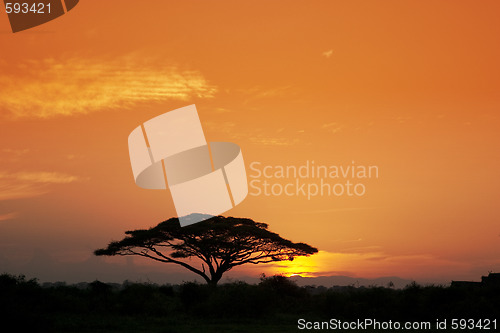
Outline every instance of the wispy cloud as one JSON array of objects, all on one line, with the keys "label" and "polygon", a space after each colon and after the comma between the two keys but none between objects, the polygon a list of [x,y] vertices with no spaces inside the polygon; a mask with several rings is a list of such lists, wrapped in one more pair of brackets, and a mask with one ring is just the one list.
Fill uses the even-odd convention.
[{"label": "wispy cloud", "polygon": [[218,107],[213,110],[214,113],[222,114],[226,113],[230,113],[234,111],[232,110],[230,110],[226,108]]},{"label": "wispy cloud", "polygon": [[223,133],[228,136],[240,142],[247,140],[254,144],[270,146],[290,146],[298,143],[300,141],[296,138],[289,139],[283,135],[278,135],[283,131],[278,129],[276,137],[275,135],[268,136],[262,128],[254,128],[250,130],[242,130],[238,128],[238,124],[231,122],[214,122],[208,121],[204,122],[204,126],[207,130],[219,133]]},{"label": "wispy cloud", "polygon": [[21,156],[26,154],[30,152],[30,150],[28,149],[18,149],[4,148],[3,150],[2,148],[2,153],[9,154],[17,156]]},{"label": "wispy cloud", "polygon": [[292,86],[267,87],[261,86],[254,86],[254,87],[242,90],[245,94],[251,95],[255,99],[268,98],[270,97],[281,96],[285,94],[289,91]]},{"label": "wispy cloud", "polygon": [[293,86],[278,86],[276,87],[256,86],[240,89],[236,89],[235,92],[242,95],[242,104],[250,104],[255,101],[260,100],[272,99],[278,97],[282,97],[286,95],[294,95]]},{"label": "wispy cloud", "polygon": [[322,125],[322,129],[326,130],[331,133],[334,134],[335,134],[341,131],[343,127],[336,122],[330,122],[332,123],[327,123]]},{"label": "wispy cloud", "polygon": [[330,50],[323,52],[322,55],[323,56],[327,58],[330,58],[332,56],[333,52],[333,51],[331,48]]},{"label": "wispy cloud", "polygon": [[0,171],[0,201],[33,197],[41,195],[49,192],[49,185],[54,184],[68,184],[74,182],[83,180],[82,178],[57,172],[23,172],[11,173]]},{"label": "wispy cloud", "polygon": [[14,219],[19,215],[15,212],[13,212],[9,213],[0,215],[0,221],[5,221]]},{"label": "wispy cloud", "polygon": [[186,100],[193,97],[207,98],[213,97],[217,89],[206,80],[201,73],[191,70],[183,70],[178,67],[165,65],[160,61],[151,61],[138,56],[129,56],[111,60],[75,58],[67,59],[48,59],[23,62],[12,68],[6,68],[6,64],[0,62],[0,72],[7,73],[0,75],[0,108],[17,118],[23,117],[47,118],[60,115],[86,114],[104,109],[131,108],[141,102],[172,100]]},{"label": "wispy cloud", "polygon": [[[9,175],[9,177],[22,181],[40,183],[65,184],[77,181],[79,177],[69,175],[55,172],[20,172]],[[2,177],[2,173],[0,173],[0,180]]]},{"label": "wispy cloud", "polygon": [[296,139],[291,139],[280,137],[268,137],[260,136],[258,137],[250,137],[248,138],[250,142],[262,145],[275,146],[289,146],[297,143],[299,141]]},{"label": "wispy cloud", "polygon": [[335,208],[318,210],[304,211],[298,211],[295,213],[308,214],[315,214],[330,213],[341,212],[352,211],[373,210],[377,209],[377,207],[343,207],[339,208]]},{"label": "wispy cloud", "polygon": [[22,157],[30,152],[30,150],[28,149],[17,149],[5,148],[0,150],[0,159],[3,163],[10,162],[18,162]]}]

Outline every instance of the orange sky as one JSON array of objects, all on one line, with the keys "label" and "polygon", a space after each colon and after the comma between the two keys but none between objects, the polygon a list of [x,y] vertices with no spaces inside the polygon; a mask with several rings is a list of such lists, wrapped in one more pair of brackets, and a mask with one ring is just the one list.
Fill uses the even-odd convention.
[{"label": "orange sky", "polygon": [[287,264],[264,267],[241,267],[234,274],[258,276],[259,272],[313,275],[340,274],[363,277],[392,276],[428,280],[475,279],[489,271],[500,271],[499,187],[500,152],[500,23],[498,19],[500,1],[299,1],[86,1],[64,16],[36,28],[12,35],[5,12],[0,17],[0,263],[28,262],[34,253],[43,252],[60,261],[79,261],[91,257],[91,251],[121,237],[125,230],[153,226],[175,214],[166,192],[142,190],[134,184],[128,156],[127,136],[137,125],[161,113],[195,103],[208,141],[231,141],[241,146],[247,169],[255,160],[265,165],[303,165],[307,160],[324,165],[377,165],[380,177],[366,181],[366,195],[359,197],[248,196],[244,202],[224,215],[241,216],[268,223],[272,230],[291,240],[306,242],[322,250],[317,256]]}]

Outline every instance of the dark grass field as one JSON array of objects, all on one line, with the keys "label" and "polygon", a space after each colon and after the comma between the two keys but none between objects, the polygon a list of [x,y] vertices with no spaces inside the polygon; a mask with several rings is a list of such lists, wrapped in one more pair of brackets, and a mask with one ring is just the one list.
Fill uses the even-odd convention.
[{"label": "dark grass field", "polygon": [[[368,318],[384,321],[427,321],[433,323],[432,330],[410,330],[416,332],[498,331],[491,324],[489,330],[477,328],[473,330],[435,330],[436,319],[447,319],[449,325],[452,319],[498,320],[500,316],[500,288],[494,286],[454,287],[409,285],[403,289],[379,287],[339,287],[333,288],[299,287],[286,278],[279,276],[264,278],[256,286],[240,282],[220,285],[216,288],[194,283],[187,283],[180,285],[161,285],[137,283],[107,284],[98,281],[72,286],[57,284],[41,286],[36,280],[26,280],[23,276],[0,275],[0,317],[3,327],[12,327],[19,332],[160,332],[299,332],[298,323],[299,317],[311,322],[325,322],[333,318],[344,321],[352,321]],[[331,330],[338,332],[369,332],[388,331],[369,328],[361,330]]]}]

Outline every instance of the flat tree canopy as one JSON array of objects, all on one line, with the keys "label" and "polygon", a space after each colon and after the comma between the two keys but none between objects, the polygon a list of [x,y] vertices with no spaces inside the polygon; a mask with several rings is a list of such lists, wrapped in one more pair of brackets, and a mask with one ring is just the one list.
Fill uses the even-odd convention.
[{"label": "flat tree canopy", "polygon": [[[149,229],[126,231],[126,237],[120,241],[113,241],[106,248],[97,250],[93,253],[98,256],[131,255],[136,255],[162,262],[178,264],[203,277],[208,284],[215,286],[224,273],[237,266],[245,264],[256,264],[287,260],[292,260],[298,256],[306,256],[319,252],[316,248],[304,243],[295,243],[280,236],[268,230],[268,225],[245,218],[214,216],[207,220],[187,226],[181,227],[177,218],[172,218]],[[201,260],[200,266],[196,266],[185,259],[196,258]]]}]

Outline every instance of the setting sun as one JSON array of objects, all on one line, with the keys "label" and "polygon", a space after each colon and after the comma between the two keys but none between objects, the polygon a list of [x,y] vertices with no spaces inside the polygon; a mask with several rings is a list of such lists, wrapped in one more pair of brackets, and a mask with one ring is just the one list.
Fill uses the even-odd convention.
[{"label": "setting sun", "polygon": [[289,262],[285,262],[281,265],[277,269],[278,274],[282,274],[288,277],[294,276],[309,277],[313,277],[317,276],[314,273],[318,271],[318,269],[314,261],[314,257],[300,257]]}]

